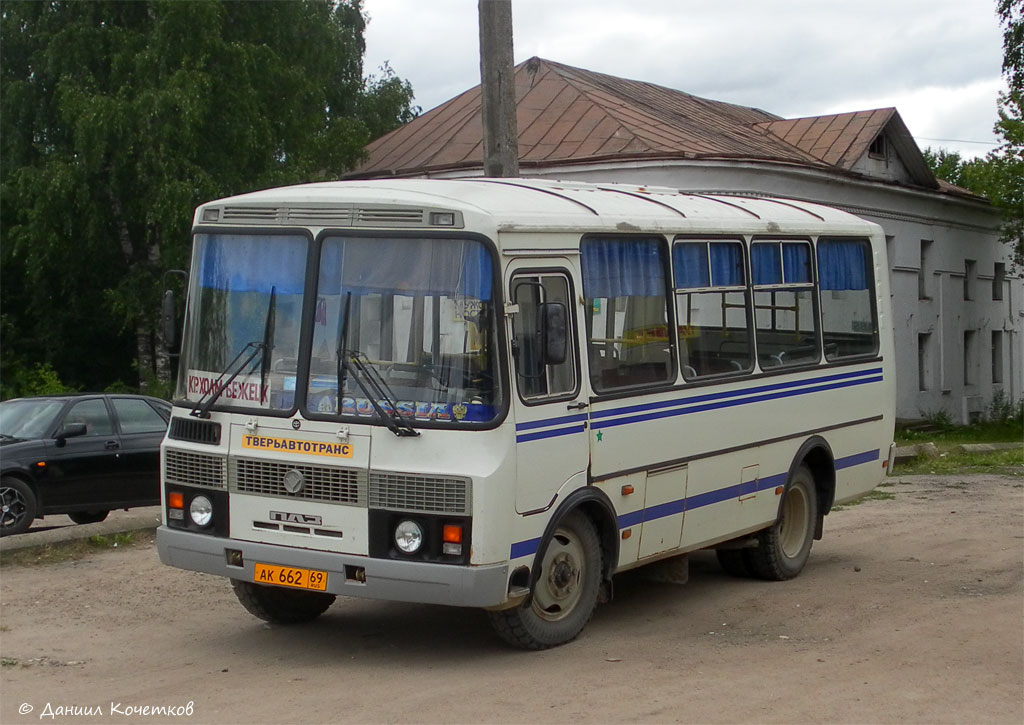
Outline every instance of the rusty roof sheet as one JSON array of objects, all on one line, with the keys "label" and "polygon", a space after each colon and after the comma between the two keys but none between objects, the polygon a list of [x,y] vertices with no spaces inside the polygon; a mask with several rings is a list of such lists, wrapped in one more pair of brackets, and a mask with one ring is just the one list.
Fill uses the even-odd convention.
[{"label": "rusty roof sheet", "polygon": [[[708,99],[645,82],[619,78],[533,57],[515,67],[515,92],[520,165],[524,170],[585,162],[673,159],[730,159],[775,162],[849,173],[879,134],[885,131],[918,185],[950,193],[957,191],[939,186],[895,108],[792,119],[784,119],[759,109]],[[480,86],[474,87],[369,144],[365,162],[348,177],[360,178],[419,175],[483,168],[483,135]]]},{"label": "rusty roof sheet", "polygon": [[[646,82],[623,79],[533,57],[514,68],[520,157],[522,166],[626,158],[737,158],[770,160],[807,165],[820,165],[812,154],[784,142],[755,124],[779,119],[761,110],[703,98]],[[355,172],[357,176],[404,175],[482,166],[482,128],[479,85],[450,100],[368,145],[368,160]]]},{"label": "rusty roof sheet", "polygon": [[794,119],[781,119],[758,123],[758,127],[830,165],[848,170],[867,152],[868,148],[882,130],[897,113],[894,107],[874,110]]}]

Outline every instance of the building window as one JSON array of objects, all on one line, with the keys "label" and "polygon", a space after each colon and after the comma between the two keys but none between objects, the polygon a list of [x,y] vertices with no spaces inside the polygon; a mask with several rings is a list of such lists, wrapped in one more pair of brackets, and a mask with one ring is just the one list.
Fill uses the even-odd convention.
[{"label": "building window", "polygon": [[997,384],[1003,382],[1003,331],[992,331],[991,336],[992,374],[992,383]]},{"label": "building window", "polygon": [[918,356],[919,390],[923,392],[929,390],[930,386],[929,382],[931,378],[930,369],[930,355],[931,333],[918,333]]},{"label": "building window", "polygon": [[930,291],[929,278],[930,272],[928,265],[933,242],[930,240],[921,240],[920,245],[920,252],[918,277],[919,299],[924,300],[930,299]]},{"label": "building window", "polygon": [[976,345],[977,331],[973,330],[965,330],[963,334],[963,353],[964,385],[974,385],[976,381],[977,357]]},{"label": "building window", "polygon": [[871,142],[868,150],[869,156],[882,159],[885,159],[887,155],[887,151],[886,138],[884,134],[881,134]]},{"label": "building window", "polygon": [[967,301],[975,299],[976,270],[976,260],[965,260],[964,283],[964,290],[963,299]]},{"label": "building window", "polygon": [[995,263],[994,268],[992,298],[995,301],[1003,300],[1003,289],[1005,281],[1006,265],[1003,263]]}]

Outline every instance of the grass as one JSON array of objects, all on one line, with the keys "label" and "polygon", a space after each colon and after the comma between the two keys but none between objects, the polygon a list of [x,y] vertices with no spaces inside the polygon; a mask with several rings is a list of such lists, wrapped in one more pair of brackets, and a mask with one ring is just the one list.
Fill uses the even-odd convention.
[{"label": "grass", "polygon": [[149,545],[155,540],[153,530],[144,530],[107,535],[95,535],[88,538],[31,547],[5,552],[0,560],[0,566],[26,566],[47,565],[79,560],[98,552]]},{"label": "grass", "polygon": [[[922,457],[894,466],[893,475],[977,473],[1002,473],[1019,475],[1024,473],[1024,421],[1020,416],[1007,417],[994,421],[981,422],[968,426],[952,426],[947,419],[936,418],[932,420],[932,430],[923,431],[904,429],[896,430],[896,442],[900,447],[922,443],[934,443],[939,452],[939,458]],[[1013,449],[979,453],[961,453],[957,449],[961,444],[1012,442],[1021,444]]]}]

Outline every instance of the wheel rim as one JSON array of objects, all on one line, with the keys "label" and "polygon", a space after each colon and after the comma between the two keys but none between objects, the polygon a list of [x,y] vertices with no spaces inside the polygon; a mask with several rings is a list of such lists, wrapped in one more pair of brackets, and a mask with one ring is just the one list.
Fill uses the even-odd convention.
[{"label": "wheel rim", "polygon": [[807,539],[809,527],[809,504],[806,490],[800,485],[795,485],[790,488],[785,497],[780,524],[779,538],[782,551],[787,558],[795,558],[801,554]]},{"label": "wheel rim", "polygon": [[0,491],[0,525],[3,529],[14,528],[24,519],[27,509],[27,503],[19,491],[10,487],[2,487]]},{"label": "wheel rim", "polygon": [[574,609],[581,598],[583,587],[585,552],[581,540],[573,533],[565,529],[558,529],[549,544],[544,554],[540,576],[534,588],[532,606],[533,610],[538,616],[547,621],[558,621],[569,615]]}]

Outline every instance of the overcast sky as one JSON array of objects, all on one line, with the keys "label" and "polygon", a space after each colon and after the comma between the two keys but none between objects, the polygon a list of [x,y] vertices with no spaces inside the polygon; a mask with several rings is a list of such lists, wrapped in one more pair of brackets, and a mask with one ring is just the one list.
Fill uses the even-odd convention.
[{"label": "overcast sky", "polygon": [[[1002,37],[995,11],[996,0],[512,0],[516,64],[534,56],[620,77],[650,82],[708,98],[756,107],[787,118],[896,106],[920,146],[944,147],[968,156],[982,155],[995,147],[996,99],[1005,84],[1001,79]],[[397,75],[412,82],[416,104],[425,112],[479,83],[477,0],[363,0],[367,16],[365,71],[372,74],[387,60]]]}]

